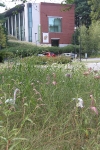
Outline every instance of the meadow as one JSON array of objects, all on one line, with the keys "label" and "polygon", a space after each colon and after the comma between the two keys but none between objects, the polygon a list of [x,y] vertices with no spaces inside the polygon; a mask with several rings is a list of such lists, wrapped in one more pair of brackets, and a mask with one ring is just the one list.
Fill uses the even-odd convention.
[{"label": "meadow", "polygon": [[[58,64],[41,65],[36,63],[37,60],[33,56],[22,59],[18,59],[12,63],[10,62],[7,63],[6,68],[1,65],[0,70],[0,150],[100,150],[100,124],[99,120],[100,102],[100,94],[99,90],[100,86],[100,72],[90,69],[88,70],[85,65],[79,62],[74,64],[73,63],[63,64],[62,65]],[[17,88],[21,91],[17,93],[15,104],[9,104],[5,103],[6,99],[14,98],[14,90]],[[91,110],[91,100],[90,95],[93,95],[94,101],[93,107],[99,109],[97,114],[95,110]],[[83,101],[83,107],[77,107],[78,98],[81,98]]]}]

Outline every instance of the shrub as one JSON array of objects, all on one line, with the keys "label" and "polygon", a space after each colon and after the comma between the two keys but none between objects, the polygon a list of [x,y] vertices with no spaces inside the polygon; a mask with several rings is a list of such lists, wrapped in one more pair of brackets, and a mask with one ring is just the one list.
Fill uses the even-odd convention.
[{"label": "shrub", "polygon": [[70,62],[71,62],[71,58],[67,58],[63,56],[52,57],[48,57],[44,56],[42,57],[38,57],[37,62],[37,64],[50,64],[54,63],[61,64],[66,64]]},{"label": "shrub", "polygon": [[4,29],[1,25],[0,28],[0,46],[4,48],[5,47],[7,46],[7,38],[5,28]]},{"label": "shrub", "polygon": [[5,58],[6,59],[11,58],[13,57],[13,53],[11,52],[6,51],[2,50],[0,52],[0,62],[3,62]]}]

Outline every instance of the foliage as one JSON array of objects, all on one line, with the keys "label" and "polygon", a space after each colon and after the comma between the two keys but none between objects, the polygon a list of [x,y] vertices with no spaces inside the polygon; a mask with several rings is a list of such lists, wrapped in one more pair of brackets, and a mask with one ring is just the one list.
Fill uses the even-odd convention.
[{"label": "foliage", "polygon": [[72,37],[72,44],[77,45],[79,45],[79,37],[80,33],[78,28],[77,27],[75,32],[74,30],[74,33]]},{"label": "foliage", "polygon": [[8,59],[13,57],[13,53],[12,52],[4,51],[5,50],[0,50],[0,62],[4,62],[5,59]]},{"label": "foliage", "polygon": [[89,35],[88,30],[84,24],[83,27],[82,25],[80,29],[80,33],[81,43],[82,53],[86,53],[90,52],[89,48],[90,50],[90,39]]},{"label": "foliage", "polygon": [[89,28],[89,35],[91,43],[91,48],[92,52],[97,54],[100,49],[100,21],[95,22],[97,23],[92,23],[92,24]]},{"label": "foliage", "polygon": [[[79,28],[77,29],[79,33],[78,38],[79,46],[81,43],[81,46],[82,54],[87,53],[88,53],[88,56],[92,55],[96,54],[94,55],[99,55],[100,49],[100,41],[99,43],[100,39],[100,27],[99,29],[100,25],[100,22],[99,21],[97,22],[95,24],[95,22],[91,24],[89,28],[85,28],[87,27],[84,25],[83,25]],[[75,32],[73,36],[73,41],[71,42],[74,42],[74,38],[77,38],[76,37],[76,36],[74,37],[75,34]]]},{"label": "foliage", "polygon": [[83,23],[86,27],[90,27],[89,26],[91,23],[90,12],[91,14],[91,7],[88,3],[87,0],[75,0],[75,25],[78,26],[80,25],[80,20],[79,22],[80,18],[79,20],[80,15],[82,18],[81,21],[82,19],[82,25]]},{"label": "foliage", "polygon": [[100,1],[98,0],[88,0],[89,5],[91,5],[91,14],[90,14],[92,21],[95,21],[93,22],[100,20]]},{"label": "foliage", "polygon": [[5,4],[1,3],[0,2],[0,7],[5,7]]},{"label": "foliage", "polygon": [[[99,88],[100,83],[100,79],[94,79],[95,73],[93,69],[88,76],[84,76],[84,71],[88,71],[83,64],[78,64],[70,66],[70,64],[65,66],[60,65],[54,66],[45,66],[36,65],[34,57],[28,58],[19,60],[20,64],[16,63],[12,64],[8,64],[5,69],[1,68],[0,71],[0,115],[0,150],[13,150],[41,150],[69,150],[73,149],[77,150],[82,149],[91,150],[89,149],[95,150],[100,149],[100,143],[99,145],[100,137],[100,116],[96,114],[90,110],[90,105],[91,101],[89,97],[90,93],[94,95],[97,109],[100,113],[100,103],[99,99],[100,95]],[[13,97],[13,92],[15,88],[19,88],[20,92],[17,96],[16,103],[15,107],[4,103],[7,98]],[[80,97],[84,100],[84,108],[82,109],[76,107],[76,101],[72,98],[77,98]],[[70,74],[72,76],[67,76]]]},{"label": "foliage", "polygon": [[46,64],[46,65],[55,63],[58,64],[66,64],[71,62],[71,58],[69,57],[60,56],[52,57],[48,57],[44,56],[42,57],[38,57],[37,60],[36,64],[43,64],[41,65],[45,64]]},{"label": "foliage", "polygon": [[7,37],[5,32],[5,28],[2,26],[0,26],[0,46],[4,48],[5,46],[6,48],[7,42]]},{"label": "foliage", "polygon": [[[25,42],[23,43],[19,42],[15,41],[17,42],[8,42],[8,46],[3,50],[7,51],[12,52],[15,56],[24,57],[35,55],[40,54],[38,53],[49,52],[47,51],[53,52],[57,55],[61,54],[62,53],[74,52],[74,47],[73,45],[69,45],[64,47],[50,47],[36,46],[32,44],[29,44]],[[76,47],[76,52],[78,52],[79,48],[78,46],[74,46]]]},{"label": "foliage", "polygon": [[[82,19],[82,25],[83,23],[86,27],[90,27],[89,26],[91,23],[90,12],[91,14],[91,5],[89,5],[87,0],[63,0],[62,3],[62,4],[66,5],[64,4],[75,4],[75,25],[78,26],[80,25],[80,20],[79,18],[81,15]],[[65,10],[68,11],[70,8],[71,10],[71,8],[73,5],[71,7],[70,5],[68,10],[67,6]]]}]

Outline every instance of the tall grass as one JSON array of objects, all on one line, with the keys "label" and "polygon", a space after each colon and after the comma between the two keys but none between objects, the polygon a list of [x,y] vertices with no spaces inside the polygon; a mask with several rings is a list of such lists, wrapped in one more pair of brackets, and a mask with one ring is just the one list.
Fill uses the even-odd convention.
[{"label": "tall grass", "polygon": [[[99,114],[98,116],[93,112],[90,111],[90,104],[91,102],[89,97],[90,93],[94,95],[96,103],[96,106],[99,112],[100,101],[99,103],[100,95],[99,89],[100,87],[100,80],[94,78],[96,72],[92,71],[88,76],[83,75],[83,73],[86,69],[82,64],[74,66],[72,64],[69,69],[69,67],[58,65],[46,65],[42,66],[40,65],[36,65],[34,57],[22,59],[19,64],[17,61],[13,64],[8,63],[7,67],[0,70],[0,149],[3,150],[66,150],[100,150],[100,129]],[[5,104],[5,100],[9,98],[13,98],[13,93],[16,88],[20,89],[20,93],[17,95],[16,103],[14,106]],[[77,98],[80,97],[84,100],[84,108],[82,109],[76,107],[76,101],[73,100],[73,98]]]}]

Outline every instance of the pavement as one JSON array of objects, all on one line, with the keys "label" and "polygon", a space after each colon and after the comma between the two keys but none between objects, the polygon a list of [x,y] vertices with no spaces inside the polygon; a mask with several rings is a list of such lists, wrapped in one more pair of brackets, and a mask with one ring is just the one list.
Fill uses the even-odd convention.
[{"label": "pavement", "polygon": [[82,62],[86,63],[86,65],[88,68],[92,68],[94,70],[100,70],[100,58],[90,58],[86,59],[81,59]]}]

